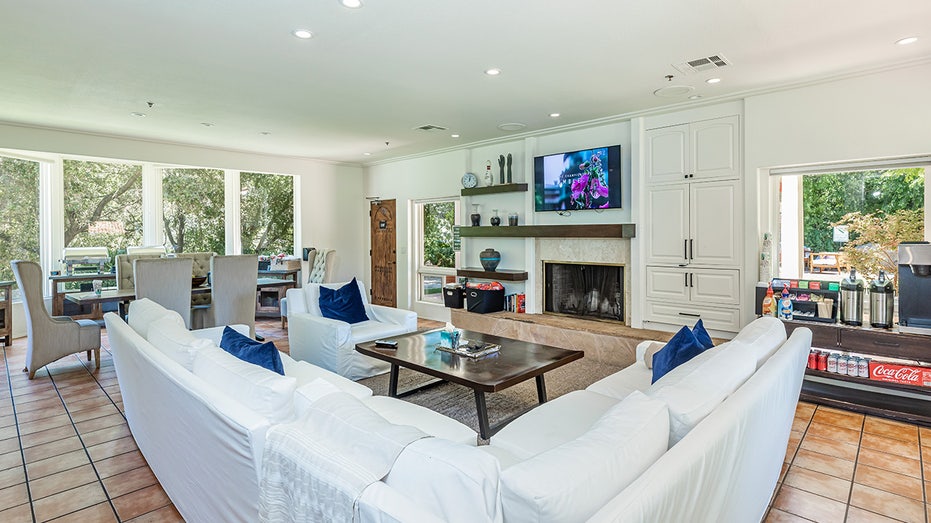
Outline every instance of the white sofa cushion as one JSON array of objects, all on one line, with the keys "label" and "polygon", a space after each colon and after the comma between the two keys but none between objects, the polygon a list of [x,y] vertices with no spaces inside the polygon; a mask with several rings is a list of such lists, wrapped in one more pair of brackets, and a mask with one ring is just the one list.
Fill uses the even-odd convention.
[{"label": "white sofa cushion", "polygon": [[180,316],[174,311],[166,311],[172,314],[161,315],[158,319],[146,323],[147,341],[167,356],[189,371],[193,371],[194,360],[198,351],[215,345],[209,340],[198,337],[186,328]]},{"label": "white sofa cushion", "polygon": [[491,438],[490,446],[506,451],[520,460],[527,459],[577,438],[590,429],[590,427],[620,400],[593,392],[580,390],[571,392],[536,407],[510,423]]},{"label": "white sofa cushion", "polygon": [[539,521],[584,521],[634,480],[665,452],[669,426],[669,417],[666,405],[639,392],[634,392],[609,410],[582,436],[504,470],[501,475],[502,502],[505,519],[510,522]]},{"label": "white sofa cushion", "polygon": [[147,339],[149,327],[151,323],[165,316],[170,316],[174,318],[184,326],[184,321],[178,313],[172,310],[167,309],[158,303],[147,298],[142,298],[131,302],[128,311],[128,324],[141,336]]},{"label": "white sofa cushion", "polygon": [[295,378],[281,375],[256,365],[242,361],[214,345],[197,351],[194,361],[193,370],[194,374],[235,400],[250,408],[274,423],[278,423],[290,420],[294,417],[293,397],[297,382]]},{"label": "white sofa cushion", "polygon": [[[750,377],[756,371],[756,354],[745,343],[732,341],[709,350],[670,372],[646,390],[646,394],[668,404],[670,420],[669,447],[673,446],[684,437],[690,430],[707,416],[726,398]],[[688,367],[681,372],[676,372],[684,367]]]},{"label": "white sofa cushion", "polygon": [[756,356],[756,367],[758,368],[786,341],[787,337],[784,325],[778,318],[764,316],[755,320],[743,328],[732,340],[746,343],[748,347]]},{"label": "white sofa cushion", "polygon": [[498,461],[492,456],[473,446],[467,446],[440,438],[426,438],[411,443],[401,453],[384,482],[428,508],[443,520],[452,523],[471,523],[477,521],[501,521],[501,502],[498,488],[500,473]]},{"label": "white sofa cushion", "polygon": [[477,442],[477,435],[475,431],[458,421],[438,413],[425,407],[399,399],[386,396],[372,396],[360,399],[364,404],[392,423],[400,425],[412,425],[427,434],[461,444],[475,446]]},{"label": "white sofa cushion", "polygon": [[[617,400],[623,399],[635,391],[645,391],[651,386],[652,376],[652,370],[646,367],[642,361],[635,361],[633,364],[588,386],[586,390],[611,397]],[[669,374],[673,373],[677,369],[673,369]],[[693,360],[702,356],[698,355]]]},{"label": "white sofa cushion", "polygon": [[296,378],[297,382],[297,387],[301,387],[318,379],[325,380],[340,390],[358,398],[364,398],[372,395],[372,390],[365,386],[334,373],[303,361],[297,361],[282,352],[281,356],[282,362],[286,376],[290,376]]}]

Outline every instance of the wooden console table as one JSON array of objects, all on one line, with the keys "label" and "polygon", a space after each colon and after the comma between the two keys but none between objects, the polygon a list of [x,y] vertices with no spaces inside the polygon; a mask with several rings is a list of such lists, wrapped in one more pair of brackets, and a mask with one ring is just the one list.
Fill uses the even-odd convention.
[{"label": "wooden console table", "polygon": [[[807,369],[801,395],[802,400],[882,417],[931,426],[931,387],[892,383]],[[901,333],[889,330],[847,326],[838,324],[823,324],[797,320],[784,322],[790,335],[795,328],[804,327],[811,329],[813,336],[812,347],[877,357],[928,363],[931,359],[931,336]]]},{"label": "wooden console table", "polygon": [[12,341],[12,288],[15,282],[11,281],[0,281],[0,340],[2,340],[5,346],[10,346]]},{"label": "wooden console table", "polygon": [[[256,298],[256,317],[281,317],[280,300],[285,297],[288,288],[300,287],[299,274],[301,269],[291,269],[289,270],[258,270],[259,276],[268,276],[272,278],[260,278]],[[264,280],[265,285],[261,284]]]},{"label": "wooden console table", "polygon": [[[92,274],[60,275],[48,276],[52,284],[52,316],[64,316],[64,305],[66,294],[83,291],[77,290],[65,290],[64,287],[66,283],[92,282],[94,280],[101,280],[108,284],[115,284],[116,276],[114,273],[96,273]],[[102,315],[98,316],[93,312],[89,314],[82,314],[70,316],[75,319],[101,319]]]}]

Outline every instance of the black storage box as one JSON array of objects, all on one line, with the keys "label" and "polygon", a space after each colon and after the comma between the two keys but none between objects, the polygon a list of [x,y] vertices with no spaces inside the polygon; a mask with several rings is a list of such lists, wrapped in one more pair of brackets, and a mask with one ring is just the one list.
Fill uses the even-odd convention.
[{"label": "black storage box", "polygon": [[266,271],[270,270],[270,260],[260,261],[262,260],[258,261],[258,270],[262,271]]},{"label": "black storage box", "polygon": [[451,308],[462,309],[464,306],[464,299],[465,295],[464,290],[461,286],[456,286],[454,287],[444,287],[443,291],[444,299],[444,303],[446,307]]},{"label": "black storage box", "polygon": [[467,307],[469,312],[484,313],[498,312],[504,310],[504,298],[505,294],[504,290],[485,290],[470,288],[466,288]]}]

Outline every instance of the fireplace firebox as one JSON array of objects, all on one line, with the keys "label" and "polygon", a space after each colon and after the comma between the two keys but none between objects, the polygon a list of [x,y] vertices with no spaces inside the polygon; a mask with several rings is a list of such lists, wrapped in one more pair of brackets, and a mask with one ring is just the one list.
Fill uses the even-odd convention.
[{"label": "fireplace firebox", "polygon": [[544,280],[543,291],[544,312],[558,314],[576,316],[593,319],[624,321],[624,265],[543,261]]}]

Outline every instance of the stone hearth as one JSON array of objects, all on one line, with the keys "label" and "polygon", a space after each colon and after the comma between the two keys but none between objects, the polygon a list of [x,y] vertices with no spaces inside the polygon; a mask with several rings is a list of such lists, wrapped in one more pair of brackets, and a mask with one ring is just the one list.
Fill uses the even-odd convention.
[{"label": "stone hearth", "polygon": [[451,309],[451,322],[458,328],[529,342],[538,343],[572,350],[584,350],[586,358],[593,358],[597,361],[625,367],[634,362],[636,345],[645,340],[667,341],[673,333],[642,329],[634,329],[615,322],[588,320],[548,314],[523,314],[504,312],[485,314],[472,313],[462,309]]}]

